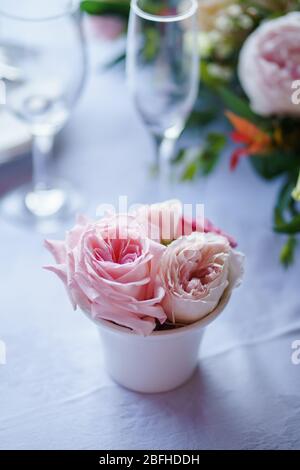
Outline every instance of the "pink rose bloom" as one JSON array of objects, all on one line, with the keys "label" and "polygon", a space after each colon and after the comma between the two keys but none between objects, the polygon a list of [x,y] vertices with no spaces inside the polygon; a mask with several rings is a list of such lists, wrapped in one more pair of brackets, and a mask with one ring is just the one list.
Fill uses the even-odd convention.
[{"label": "pink rose bloom", "polygon": [[143,229],[133,217],[123,216],[112,216],[96,222],[91,222],[82,217],[78,218],[77,225],[67,234],[65,241],[46,241],[46,246],[53,255],[57,264],[46,268],[58,275],[65,285],[74,308],[78,306],[94,320],[102,319],[112,321],[119,325],[127,327],[139,334],[148,335],[155,329],[157,319],[162,324],[166,319],[166,315],[160,304],[164,295],[164,290],[157,281],[158,263],[164,251],[165,247],[147,238]]},{"label": "pink rose bloom", "polygon": [[292,91],[292,82],[300,78],[300,12],[293,12],[279,18],[265,22],[252,33],[245,42],[240,53],[238,72],[241,84],[249,98],[253,109],[257,113],[264,116],[275,114],[282,115],[300,115],[300,107],[294,104],[291,99]]},{"label": "pink rose bloom", "polygon": [[121,35],[124,31],[124,21],[116,16],[90,16],[89,19],[95,37],[103,38],[108,40],[112,40],[116,38]]},{"label": "pink rose bloom", "polygon": [[178,200],[174,199],[159,203],[141,206],[135,214],[134,214],[136,218],[146,229],[148,237],[160,243],[171,241],[179,237],[179,233],[178,232],[181,222],[183,208],[182,203]]},{"label": "pink rose bloom", "polygon": [[243,273],[244,256],[240,253],[232,250],[227,239],[217,234],[196,232],[190,235],[182,237],[172,242],[162,256],[159,272],[162,283],[165,290],[165,296],[162,304],[169,320],[174,323],[190,324],[201,319],[213,311],[219,303],[226,289],[230,291],[240,283]]},{"label": "pink rose bloom", "polygon": [[159,242],[169,242],[174,240],[183,235],[189,235],[194,232],[212,232],[223,236],[227,238],[232,248],[236,248],[237,244],[234,238],[217,227],[212,222],[207,219],[202,219],[198,220],[188,217],[184,212],[183,204],[178,200],[175,199],[155,204],[142,206],[135,214],[138,220],[141,224],[145,225],[148,237]]},{"label": "pink rose bloom", "polygon": [[237,241],[230,235],[218,227],[215,226],[210,220],[206,219],[205,218],[204,232],[207,233],[214,233],[222,236],[226,238],[228,241],[232,249],[237,247]]}]

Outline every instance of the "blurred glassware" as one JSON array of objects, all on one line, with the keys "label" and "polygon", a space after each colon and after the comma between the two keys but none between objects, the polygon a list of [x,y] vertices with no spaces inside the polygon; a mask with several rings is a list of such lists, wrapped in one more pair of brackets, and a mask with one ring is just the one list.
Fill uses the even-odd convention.
[{"label": "blurred glassware", "polygon": [[81,25],[81,15],[78,2],[67,0],[52,0],[48,3],[37,0],[0,0],[0,73],[6,85],[6,108],[28,126],[33,138],[33,173],[32,184],[9,193],[2,201],[2,209],[4,213],[20,221],[35,225],[47,219],[60,221],[78,209],[80,195],[67,183],[51,181],[47,169],[47,164],[52,151],[54,137],[65,125],[80,95],[84,82],[86,71],[86,50]]},{"label": "blurred glassware", "polygon": [[138,111],[155,140],[157,148],[157,157],[156,164],[161,173],[166,169],[167,173],[171,157],[177,140],[184,128],[186,120],[192,109],[197,97],[199,80],[199,62],[197,0],[132,0],[127,43],[127,57],[126,64],[129,89],[133,98]]},{"label": "blurred glassware", "polygon": [[19,158],[30,151],[31,145],[31,136],[26,126],[17,119],[10,113],[0,110],[0,125],[1,129],[0,138],[0,165],[3,163],[9,162],[15,159]]}]

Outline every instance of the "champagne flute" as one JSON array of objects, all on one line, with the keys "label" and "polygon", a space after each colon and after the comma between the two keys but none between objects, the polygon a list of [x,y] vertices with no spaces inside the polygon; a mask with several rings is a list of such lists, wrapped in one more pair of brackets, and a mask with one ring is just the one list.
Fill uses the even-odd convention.
[{"label": "champagne flute", "polygon": [[199,80],[199,56],[197,18],[197,0],[132,0],[128,33],[126,66],[129,89],[138,111],[153,137],[156,144],[156,164],[161,173],[168,170],[176,142],[183,130],[188,116],[192,109],[197,96]]},{"label": "champagne flute", "polygon": [[28,126],[33,139],[33,170],[32,183],[7,194],[2,202],[3,213],[17,220],[32,225],[48,220],[59,222],[77,210],[81,197],[68,183],[52,180],[46,169],[52,152],[54,137],[65,125],[80,95],[84,83],[86,68],[86,51],[81,26],[79,5],[77,1],[63,0],[52,0],[48,2],[37,0],[0,0],[0,45],[11,44],[18,52],[15,56],[13,66],[18,72],[15,80],[6,81],[6,108]]}]

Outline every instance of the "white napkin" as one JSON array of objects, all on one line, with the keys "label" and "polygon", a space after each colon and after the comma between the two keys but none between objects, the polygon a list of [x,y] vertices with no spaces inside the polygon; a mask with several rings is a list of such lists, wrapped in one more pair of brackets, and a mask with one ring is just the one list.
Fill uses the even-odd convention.
[{"label": "white napkin", "polygon": [[30,149],[31,143],[31,137],[25,125],[24,125],[12,115],[2,109],[0,112],[0,164],[7,161],[11,160],[21,155]]}]

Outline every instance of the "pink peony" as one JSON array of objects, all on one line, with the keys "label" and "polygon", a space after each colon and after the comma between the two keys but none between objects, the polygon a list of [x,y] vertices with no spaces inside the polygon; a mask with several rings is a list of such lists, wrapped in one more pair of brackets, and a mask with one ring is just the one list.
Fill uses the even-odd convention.
[{"label": "pink peony", "polygon": [[53,255],[57,264],[46,268],[58,275],[65,285],[74,308],[78,306],[94,320],[101,319],[109,320],[118,324],[129,328],[139,334],[148,335],[155,329],[157,319],[162,324],[166,319],[166,315],[160,304],[164,296],[164,290],[157,282],[158,263],[164,251],[165,247],[147,238],[143,229],[132,216],[113,216],[96,222],[91,222],[82,217],[78,218],[77,225],[67,234],[65,241],[45,241],[46,246]]},{"label": "pink peony", "polygon": [[264,116],[275,114],[282,115],[300,115],[300,107],[294,104],[291,99],[292,93],[292,82],[300,78],[300,12],[293,12],[282,17],[265,22],[252,33],[245,42],[243,46],[240,54],[238,71],[241,84],[249,98],[253,109],[257,113]]}]

